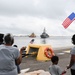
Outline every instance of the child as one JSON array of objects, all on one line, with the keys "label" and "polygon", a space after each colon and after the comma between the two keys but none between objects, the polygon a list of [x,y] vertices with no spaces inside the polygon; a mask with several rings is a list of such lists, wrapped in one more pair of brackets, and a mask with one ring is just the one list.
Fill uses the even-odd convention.
[{"label": "child", "polygon": [[60,66],[57,65],[59,60],[58,56],[53,56],[51,59],[52,64],[49,68],[49,71],[51,75],[63,75],[67,72],[64,70],[63,72],[60,67]]}]

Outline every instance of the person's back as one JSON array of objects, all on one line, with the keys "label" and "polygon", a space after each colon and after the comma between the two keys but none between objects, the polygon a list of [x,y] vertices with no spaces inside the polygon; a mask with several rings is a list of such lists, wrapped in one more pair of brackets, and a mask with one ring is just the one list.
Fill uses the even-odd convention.
[{"label": "person's back", "polygon": [[12,38],[10,34],[6,34],[8,35],[5,35],[4,40],[4,44],[2,45],[0,45],[0,75],[17,75],[17,69],[15,63],[15,58],[17,60],[20,55],[20,53],[18,49],[14,47],[12,47],[12,45],[14,41],[13,36]]},{"label": "person's back", "polygon": [[[9,74],[10,75],[11,72],[11,75],[17,75],[17,71],[16,73],[17,69],[16,71],[16,66],[14,62],[14,59],[18,59],[16,58],[20,55],[19,54],[16,48],[11,47],[9,46],[1,45],[0,48],[0,75],[8,75]],[[15,50],[16,50],[16,51],[15,52]]]},{"label": "person's back", "polygon": [[61,75],[62,72],[59,66],[57,65],[53,65],[49,67],[49,71],[51,75]]},{"label": "person's back", "polygon": [[49,71],[51,75],[61,75],[65,73],[66,73],[66,71],[62,71],[60,67],[60,66],[57,65],[59,60],[58,56],[53,56],[51,59],[52,64],[53,65],[49,66]]}]

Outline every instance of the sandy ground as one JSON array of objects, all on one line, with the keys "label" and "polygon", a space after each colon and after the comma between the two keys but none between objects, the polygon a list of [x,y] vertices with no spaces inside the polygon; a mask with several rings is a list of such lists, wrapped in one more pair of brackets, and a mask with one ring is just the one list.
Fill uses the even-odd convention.
[{"label": "sandy ground", "polygon": [[[30,68],[29,72],[37,70],[41,70],[39,69],[43,70],[48,71],[49,66],[52,64],[50,60],[48,61],[40,61],[36,60],[36,56],[35,56],[29,55],[31,56],[25,57],[22,59],[22,63],[20,64],[20,68],[23,69]],[[58,65],[64,70],[69,63],[70,59],[70,53],[69,52],[70,48],[63,49],[63,47],[60,51],[60,47],[59,49],[54,50],[55,55],[58,55],[59,59],[59,61]],[[67,70],[67,73],[64,75],[71,75],[70,72],[70,70]],[[66,52],[65,53],[65,51],[66,51]]]}]

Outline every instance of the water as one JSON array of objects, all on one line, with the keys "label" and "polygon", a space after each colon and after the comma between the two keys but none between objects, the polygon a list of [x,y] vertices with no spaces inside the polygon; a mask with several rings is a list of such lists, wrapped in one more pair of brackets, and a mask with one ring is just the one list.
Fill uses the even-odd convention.
[{"label": "water", "polygon": [[[74,45],[71,43],[71,37],[69,36],[52,36],[52,37],[44,39],[42,39],[39,37],[34,38],[35,39],[34,44],[48,44],[52,46],[52,48],[65,47],[69,47]],[[28,46],[28,45],[33,38],[28,37],[14,37],[15,41],[14,44],[17,44],[20,49],[22,46]]]}]

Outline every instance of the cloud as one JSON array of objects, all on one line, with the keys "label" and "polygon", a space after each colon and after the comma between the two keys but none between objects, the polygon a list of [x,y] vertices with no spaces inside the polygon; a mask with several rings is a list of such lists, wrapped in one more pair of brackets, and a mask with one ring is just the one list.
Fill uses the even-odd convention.
[{"label": "cloud", "polygon": [[75,12],[75,5],[74,3],[75,1],[67,0],[69,1],[65,0],[56,0],[58,1],[52,0],[0,0],[0,29],[1,27],[0,32],[7,33],[5,32],[10,32],[14,34],[32,34],[30,33],[35,32],[37,34],[41,34],[43,31],[44,27],[46,28],[46,32],[51,35],[72,35],[74,32],[75,25],[73,29],[72,27],[75,23],[72,24],[69,28],[65,30],[62,25],[62,23],[65,19],[70,13]]},{"label": "cloud", "polygon": [[[63,2],[67,2],[68,1],[63,1],[57,0],[55,3],[55,0],[50,1],[52,0],[41,0],[37,1],[37,0],[36,1],[32,0],[0,0],[0,14],[5,15],[27,15],[41,17],[53,18],[54,18],[54,19],[59,17],[57,16],[63,16],[63,13],[65,13],[66,4]],[[64,7],[63,5],[64,3]],[[38,5],[35,5],[36,4]]]}]

